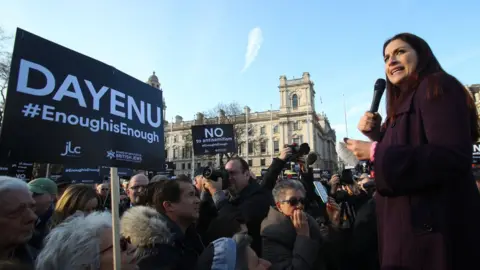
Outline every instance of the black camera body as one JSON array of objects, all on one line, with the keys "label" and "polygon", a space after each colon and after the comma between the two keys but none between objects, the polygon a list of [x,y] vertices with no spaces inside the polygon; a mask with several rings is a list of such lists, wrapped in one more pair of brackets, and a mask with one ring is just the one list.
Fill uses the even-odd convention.
[{"label": "black camera body", "polygon": [[310,147],[307,143],[303,143],[300,145],[295,144],[297,143],[292,143],[294,144],[286,145],[286,147],[291,149],[291,155],[287,158],[285,166],[285,168],[291,170],[292,168],[292,164],[290,163],[297,163],[298,159],[303,156],[307,155],[310,151]]},{"label": "black camera body", "polygon": [[207,179],[216,182],[220,177],[222,180],[222,189],[224,189],[228,188],[229,184],[229,175],[227,171],[223,168],[219,169],[214,169],[214,168],[210,166],[206,166],[203,170],[202,172],[202,176]]},{"label": "black camera body", "polygon": [[350,185],[354,184],[354,182],[353,173],[351,169],[343,169],[339,177],[340,179],[340,185]]},{"label": "black camera body", "polygon": [[286,145],[286,148],[290,148],[292,156],[293,155],[297,155],[298,151],[299,153],[300,147],[295,143],[294,143],[290,145]]},{"label": "black camera body", "polygon": [[226,171],[222,169],[214,169],[214,168],[210,166],[206,166],[203,170],[202,174],[204,178],[205,178],[209,180],[216,181],[220,178],[224,179],[226,174]]}]

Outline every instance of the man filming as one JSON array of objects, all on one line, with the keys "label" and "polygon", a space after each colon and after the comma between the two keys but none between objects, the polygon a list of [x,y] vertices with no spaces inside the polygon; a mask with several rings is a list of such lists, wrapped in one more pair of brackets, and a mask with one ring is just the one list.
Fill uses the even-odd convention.
[{"label": "man filming", "polygon": [[241,214],[246,223],[249,233],[253,239],[252,248],[260,257],[261,251],[261,247],[260,226],[262,221],[267,214],[270,206],[273,202],[272,196],[269,191],[264,189],[253,179],[247,162],[243,159],[239,157],[234,157],[227,162],[225,166],[225,170],[228,175],[228,184],[227,193],[222,190],[223,179],[219,178],[211,180],[206,180],[203,187],[211,194],[216,207],[218,211],[218,216],[229,215],[236,215]]}]

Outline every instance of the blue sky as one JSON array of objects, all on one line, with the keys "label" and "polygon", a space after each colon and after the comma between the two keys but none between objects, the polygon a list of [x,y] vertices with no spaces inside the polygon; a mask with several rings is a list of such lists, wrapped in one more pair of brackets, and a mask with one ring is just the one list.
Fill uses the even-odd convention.
[{"label": "blue sky", "polygon": [[[445,69],[465,84],[480,83],[480,40],[478,15],[480,0],[396,0],[291,1],[281,0],[192,0],[188,1],[162,0],[128,1],[124,0],[44,1],[0,0],[1,13],[0,25],[12,34],[19,27],[111,65],[143,81],[155,70],[161,82],[167,104],[167,120],[177,114],[191,120],[196,112],[209,110],[218,103],[236,101],[242,106],[247,105],[254,111],[268,110],[271,104],[277,109],[280,101],[278,91],[279,75],[286,75],[290,79],[308,71],[316,84],[316,110],[327,114],[339,140],[345,136],[342,93],[345,93],[349,136],[353,138],[363,138],[355,128],[360,116],[369,108],[375,80],[383,76],[382,45],[387,38],[399,32],[412,32],[427,40]],[[251,64],[244,70],[249,32],[256,27],[256,40],[263,40],[255,58],[251,58]]]}]

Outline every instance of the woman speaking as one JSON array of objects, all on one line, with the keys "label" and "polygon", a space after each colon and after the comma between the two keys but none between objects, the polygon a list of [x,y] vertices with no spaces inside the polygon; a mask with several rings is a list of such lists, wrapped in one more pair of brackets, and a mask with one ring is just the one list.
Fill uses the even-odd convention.
[{"label": "woman speaking", "polygon": [[478,269],[478,260],[475,256],[480,256],[480,195],[475,186],[471,168],[472,160],[472,143],[477,141],[479,137],[478,117],[473,99],[466,89],[457,79],[444,71],[437,60],[428,44],[422,39],[412,34],[401,33],[386,41],[383,47],[383,52],[387,82],[387,118],[382,126],[380,115],[367,112],[360,121],[359,130],[369,138],[371,142],[346,139],[347,148],[355,154],[359,160],[369,160],[373,163],[375,172],[379,246],[381,269],[430,270]]}]

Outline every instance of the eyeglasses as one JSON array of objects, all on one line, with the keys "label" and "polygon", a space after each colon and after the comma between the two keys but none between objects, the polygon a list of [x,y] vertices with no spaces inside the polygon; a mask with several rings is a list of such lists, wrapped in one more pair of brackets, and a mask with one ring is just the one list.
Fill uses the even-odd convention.
[{"label": "eyeglasses", "polygon": [[[129,242],[128,240],[122,237],[121,239],[120,237],[120,248],[121,252],[123,252],[127,251],[128,246]],[[102,250],[101,249],[100,254],[101,254],[113,248],[113,244]]]},{"label": "eyeglasses", "polygon": [[138,191],[142,191],[146,189],[146,186],[140,185],[138,186],[133,186],[128,188],[131,190]]},{"label": "eyeglasses", "polygon": [[287,203],[291,205],[292,206],[296,206],[300,204],[305,205],[305,200],[306,202],[305,198],[299,198],[293,197],[287,200],[279,201],[282,203]]}]

